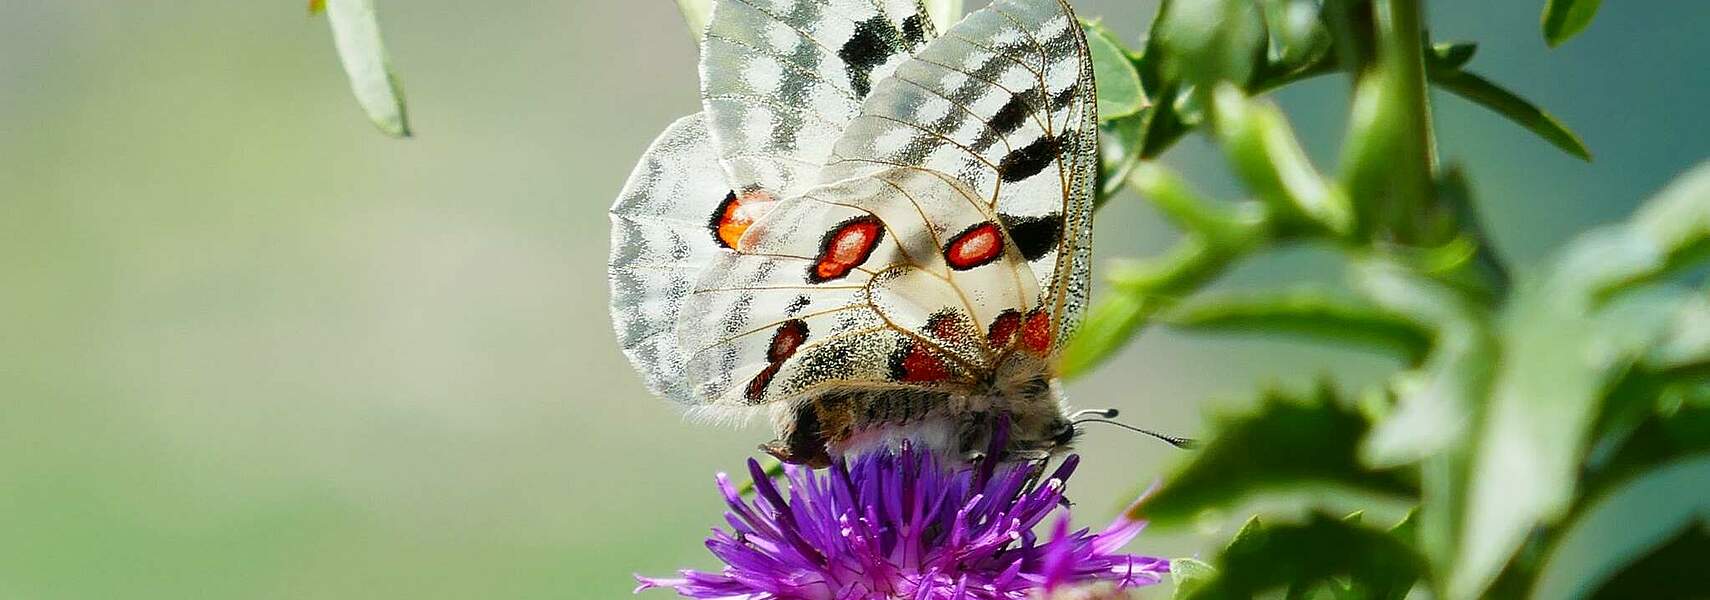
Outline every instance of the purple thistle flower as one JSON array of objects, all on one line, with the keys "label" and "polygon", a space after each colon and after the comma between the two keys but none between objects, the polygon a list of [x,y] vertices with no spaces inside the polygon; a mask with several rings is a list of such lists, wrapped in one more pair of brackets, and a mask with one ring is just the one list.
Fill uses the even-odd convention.
[{"label": "purple thistle flower", "polygon": [[[678,578],[637,577],[637,590],[672,587],[683,597],[759,600],[809,599],[858,600],[899,598],[921,600],[1023,599],[1064,587],[1100,582],[1119,589],[1155,584],[1168,569],[1168,560],[1116,553],[1119,548],[1138,534],[1144,523],[1121,518],[1101,532],[1069,531],[1063,488],[1080,459],[1072,454],[1046,478],[1036,463],[983,459],[972,465],[948,466],[929,451],[918,451],[905,444],[900,451],[877,450],[819,472],[787,465],[788,501],[754,459],[747,462],[757,493],[752,503],[743,499],[726,474],[716,479],[730,509],[726,514],[729,531],[715,529],[706,546],[726,564],[719,573],[683,570]],[[1054,512],[1059,512],[1050,540],[1039,540],[1032,530]]]}]

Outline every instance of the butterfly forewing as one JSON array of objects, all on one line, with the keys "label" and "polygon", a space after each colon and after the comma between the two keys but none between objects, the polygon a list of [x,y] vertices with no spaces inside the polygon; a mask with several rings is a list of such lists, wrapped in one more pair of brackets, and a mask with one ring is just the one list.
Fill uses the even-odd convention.
[{"label": "butterfly forewing", "polygon": [[832,182],[901,167],[924,169],[954,177],[985,202],[1007,246],[1025,258],[1042,294],[1034,301],[1052,316],[1052,349],[1072,329],[1086,298],[1090,251],[1090,213],[1096,163],[1096,103],[1090,63],[1081,29],[1065,3],[1001,0],[969,16],[878,85],[836,146],[821,179]]},{"label": "butterfly forewing", "polygon": [[719,154],[737,188],[761,189],[779,199],[799,194],[817,182],[819,170],[832,147],[877,82],[887,78],[906,58],[935,35],[931,21],[918,0],[721,0],[717,2],[706,35],[701,66],[703,101]]},{"label": "butterfly forewing", "polygon": [[[818,147],[813,132],[796,128],[770,151],[817,152],[826,162],[817,186],[786,197],[741,237],[740,252],[717,254],[690,294],[677,333],[685,355],[684,373],[700,403],[753,406],[802,396],[820,386],[976,389],[1018,351],[1047,357],[1070,326],[1084,298],[1096,132],[1091,71],[1079,26],[1065,3],[1000,1],[970,16],[888,73],[873,71],[870,96],[847,121],[836,143]],[[752,127],[752,120],[714,121],[715,136],[734,175],[732,140],[740,137],[762,147],[781,121],[771,113],[766,127]],[[800,172],[769,181],[754,170],[761,185],[783,190],[801,186]],[[842,85],[828,73],[820,73],[820,85]]]}]

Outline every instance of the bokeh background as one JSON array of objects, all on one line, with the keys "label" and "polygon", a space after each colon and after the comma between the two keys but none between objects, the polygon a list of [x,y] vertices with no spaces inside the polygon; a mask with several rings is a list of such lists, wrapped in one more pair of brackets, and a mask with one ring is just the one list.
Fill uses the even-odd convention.
[{"label": "bokeh background", "polygon": [[[0,0],[0,598],[612,598],[628,593],[630,573],[712,566],[699,540],[720,514],[711,474],[738,468],[767,431],[698,426],[647,394],[615,348],[606,309],[607,208],[643,147],[672,119],[696,110],[695,50],[670,1],[383,2],[383,23],[419,137],[396,142],[373,131],[350,98],[323,20],[306,16],[301,2]],[[1708,3],[1648,0],[1609,4],[1585,36],[1549,52],[1536,31],[1541,1],[1430,3],[1434,36],[1481,42],[1473,67],[1548,107],[1585,137],[1598,159],[1584,165],[1460,99],[1439,95],[1437,123],[1446,160],[1466,165],[1499,248],[1523,268],[1581,229],[1620,218],[1677,172],[1710,154]],[[1390,366],[1376,358],[1275,340],[1149,333],[1098,373],[1068,386],[1078,405],[1121,407],[1131,422],[1192,436],[1208,406],[1241,404],[1261,385],[1305,386],[1329,369],[1364,377]],[[1111,428],[1090,433],[1074,488],[1080,522],[1100,524],[1176,458],[1174,449]],[[1345,81],[1327,77],[1279,96],[1320,165],[1331,166],[1346,114]],[[1142,203],[1129,197],[1100,213],[1097,252],[1103,258],[1154,254],[1175,237]],[[1304,248],[1245,264],[1225,285],[1236,287],[1340,280],[1329,255]],[[1166,159],[1217,195],[1238,196],[1215,150],[1195,138]],[[1134,40],[1156,8],[1151,2],[1077,0],[1078,7]],[[1170,556],[1200,552],[1212,531],[1148,532],[1131,549]]]}]

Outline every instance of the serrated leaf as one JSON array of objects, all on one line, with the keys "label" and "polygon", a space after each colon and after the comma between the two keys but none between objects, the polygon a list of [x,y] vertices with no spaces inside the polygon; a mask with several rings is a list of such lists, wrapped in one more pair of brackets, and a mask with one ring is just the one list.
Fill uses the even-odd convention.
[{"label": "serrated leaf", "polygon": [[710,20],[714,5],[714,0],[677,0],[677,4],[694,43],[700,44]]},{"label": "serrated leaf", "polygon": [[1215,569],[1206,563],[1192,558],[1178,558],[1171,560],[1169,570],[1174,587],[1172,598],[1179,600],[1187,598],[1194,592],[1215,576]]},{"label": "serrated leaf", "polygon": [[335,45],[355,96],[370,120],[382,131],[392,136],[409,137],[411,133],[401,89],[398,80],[392,71],[383,45],[372,0],[330,0],[327,5],[327,15],[333,32]]},{"label": "serrated leaf", "polygon": [[1399,398],[1396,406],[1363,442],[1360,451],[1362,462],[1375,468],[1387,468],[1415,462],[1465,438],[1476,403],[1486,396],[1497,350],[1487,331],[1486,317],[1467,298],[1442,283],[1386,259],[1357,262],[1351,273],[1354,287],[1386,309],[1429,327],[1431,352],[1422,365],[1392,378],[1391,391]]},{"label": "serrated leaf", "polygon": [[1299,524],[1264,524],[1254,521],[1215,559],[1215,576],[1187,596],[1194,599],[1255,598],[1270,590],[1287,587],[1293,592],[1304,593],[1316,583],[1329,584],[1349,592],[1349,597],[1380,599],[1399,599],[1406,595],[1423,570],[1423,562],[1405,544],[1388,534],[1316,512],[1307,522]]},{"label": "serrated leaf", "polygon": [[1207,443],[1184,465],[1175,470],[1162,487],[1130,511],[1130,516],[1161,524],[1182,523],[1206,510],[1228,507],[1256,495],[1273,493],[1350,494],[1380,500],[1402,500],[1416,495],[1417,489],[1398,473],[1370,470],[1360,465],[1356,457],[1357,446],[1369,427],[1362,414],[1337,402],[1328,389],[1309,396],[1299,399],[1271,392],[1251,411],[1215,420]]},{"label": "serrated leaf", "polygon": [[1148,102],[1138,74],[1126,50],[1112,33],[1096,22],[1084,22],[1087,42],[1091,55],[1097,91],[1097,108],[1100,121],[1104,122],[1132,115],[1146,107]]},{"label": "serrated leaf", "polygon": [[1481,594],[1536,525],[1562,516],[1573,497],[1577,473],[1603,393],[1615,378],[1660,341],[1683,302],[1679,294],[1613,294],[1635,284],[1657,278],[1698,258],[1710,237],[1710,168],[1701,166],[1669,186],[1627,223],[1594,231],[1573,242],[1541,277],[1525,285],[1509,306],[1502,333],[1507,342],[1470,473],[1464,532],[1447,593],[1452,598],[1470,598]]},{"label": "serrated leaf", "polygon": [[1160,314],[1159,321],[1178,328],[1206,331],[1294,335],[1334,342],[1371,347],[1396,353],[1410,361],[1423,357],[1429,345],[1428,332],[1402,315],[1312,289],[1297,289],[1278,293],[1246,294],[1194,299]]},{"label": "serrated leaf", "polygon": [[1579,136],[1569,129],[1554,116],[1532,103],[1482,77],[1462,70],[1430,68],[1427,73],[1431,83],[1463,98],[1485,107],[1531,131],[1551,144],[1573,156],[1589,161],[1593,156]]},{"label": "serrated leaf", "polygon": [[1548,0],[1541,16],[1542,31],[1547,43],[1551,47],[1557,47],[1580,33],[1591,24],[1602,0]]},{"label": "serrated leaf", "polygon": [[961,19],[963,15],[963,0],[924,0],[924,5],[938,32],[942,33],[947,30]]},{"label": "serrated leaf", "polygon": [[[1646,473],[1592,503],[1567,529],[1547,557],[1532,594],[1536,599],[1572,599],[1589,597],[1620,571],[1631,566],[1647,551],[1663,546],[1684,532],[1688,543],[1693,542],[1692,534],[1699,536],[1696,548],[1703,548],[1703,536],[1710,532],[1710,454],[1681,459]],[[1678,597],[1663,593],[1660,587],[1674,583],[1665,579],[1646,581],[1647,597]],[[1702,566],[1704,557],[1700,554],[1694,562]],[[1688,590],[1691,594],[1702,593],[1702,588]]]}]

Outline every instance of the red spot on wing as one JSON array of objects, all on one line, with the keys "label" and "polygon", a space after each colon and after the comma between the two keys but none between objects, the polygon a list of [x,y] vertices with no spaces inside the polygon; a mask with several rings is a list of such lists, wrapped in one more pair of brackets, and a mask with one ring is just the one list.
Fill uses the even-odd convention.
[{"label": "red spot on wing", "polygon": [[884,231],[882,223],[875,216],[867,215],[849,219],[828,232],[822,240],[821,249],[815,263],[808,269],[809,282],[819,283],[844,277],[867,260],[882,239]]},{"label": "red spot on wing", "polygon": [[987,222],[977,224],[958,234],[949,241],[944,249],[944,257],[949,266],[957,270],[967,270],[993,262],[1003,253],[1004,242],[1001,230],[993,223]]},{"label": "red spot on wing", "polygon": [[913,383],[927,383],[947,380],[952,377],[952,373],[943,360],[923,343],[917,340],[911,340],[892,354],[890,364],[892,379],[899,381]]},{"label": "red spot on wing", "polygon": [[1053,340],[1052,321],[1049,313],[1041,309],[1036,309],[1027,313],[1026,320],[1021,329],[1021,346],[1037,354],[1043,355],[1050,349]]},{"label": "red spot on wing", "polygon": [[988,340],[993,349],[1001,349],[1009,346],[1017,333],[1022,327],[1024,321],[1022,313],[1013,309],[1009,309],[1002,312],[996,317],[988,328]]},{"label": "red spot on wing", "polygon": [[767,354],[768,365],[750,381],[745,391],[745,398],[751,402],[760,402],[766,389],[782,366],[783,362],[790,358],[807,339],[809,331],[806,322],[800,319],[792,319],[781,324],[775,332],[768,347]]},{"label": "red spot on wing", "polygon": [[732,190],[712,213],[709,227],[715,241],[722,247],[740,251],[739,243],[742,236],[752,224],[756,222],[772,208],[775,200],[770,194],[762,190],[754,190],[740,193]]},{"label": "red spot on wing", "polygon": [[805,322],[799,319],[792,319],[782,324],[776,331],[770,344],[767,357],[769,362],[781,362],[789,358],[806,339],[808,334],[808,330]]}]

